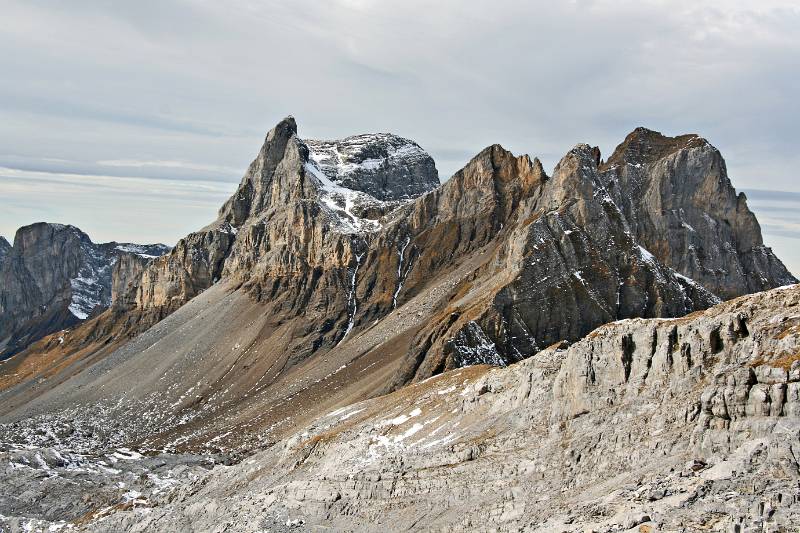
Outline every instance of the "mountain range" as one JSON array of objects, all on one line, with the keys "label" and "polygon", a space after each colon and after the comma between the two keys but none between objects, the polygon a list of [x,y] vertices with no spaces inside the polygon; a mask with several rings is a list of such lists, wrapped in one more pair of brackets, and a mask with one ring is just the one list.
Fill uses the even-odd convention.
[{"label": "mountain range", "polygon": [[795,279],[762,240],[759,223],[731,184],[722,154],[698,134],[669,137],[642,127],[631,132],[606,160],[597,147],[578,143],[548,174],[538,159],[515,155],[498,145],[485,148],[442,185],[432,158],[413,141],[389,134],[368,134],[327,141],[301,139],[294,118],[288,117],[272,128],[237,189],[210,224],[174,245],[93,244],[78,228],[41,223],[19,230],[13,247],[0,241],[0,335],[7,358],[0,366],[0,448],[7,491],[0,491],[0,522],[14,529],[72,526],[96,531],[254,531],[317,527],[339,530],[532,530],[665,531],[784,526],[800,518],[797,462],[800,365],[800,290]]}]

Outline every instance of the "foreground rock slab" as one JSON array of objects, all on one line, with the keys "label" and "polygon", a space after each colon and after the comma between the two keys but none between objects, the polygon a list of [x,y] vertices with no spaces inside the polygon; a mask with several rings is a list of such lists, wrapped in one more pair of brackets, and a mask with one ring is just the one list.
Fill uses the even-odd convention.
[{"label": "foreground rock slab", "polygon": [[230,467],[220,466],[129,506],[120,506],[79,526],[84,531],[274,531],[290,529],[352,531],[414,530],[419,531],[791,531],[800,518],[800,285],[742,297],[680,319],[629,319],[602,326],[572,346],[556,345],[508,368],[474,366],[452,371],[385,396],[334,410],[286,439]]}]

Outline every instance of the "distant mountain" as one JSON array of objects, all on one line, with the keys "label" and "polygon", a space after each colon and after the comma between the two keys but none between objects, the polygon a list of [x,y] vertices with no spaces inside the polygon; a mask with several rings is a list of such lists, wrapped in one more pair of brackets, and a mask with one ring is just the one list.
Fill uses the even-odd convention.
[{"label": "distant mountain", "polygon": [[77,324],[109,307],[111,303],[112,273],[116,262],[121,255],[132,254],[145,259],[151,259],[168,252],[170,248],[162,244],[146,245],[113,242],[100,244],[93,243],[87,235],[74,226],[45,223],[36,223],[19,229],[16,233],[13,247],[4,239],[0,240],[0,333],[0,358],[8,357],[46,335]]},{"label": "distant mountain", "polygon": [[[636,128],[605,162],[596,146],[576,144],[548,176],[538,159],[514,155],[497,144],[484,149],[441,186],[433,161],[417,143],[388,134],[371,134],[330,141],[301,140],[295,120],[289,116],[272,128],[236,190],[211,224],[183,238],[168,253],[152,259],[121,251],[105,293],[82,290],[83,280],[99,279],[104,262],[80,272],[87,260],[58,278],[72,290],[36,300],[68,313],[71,305],[89,318],[69,331],[45,337],[0,365],[0,442],[89,455],[120,447],[170,457],[166,463],[153,462],[153,475],[185,452],[228,463],[280,441],[289,450],[324,413],[396,391],[399,398],[432,377],[476,365],[508,366],[532,358],[557,356],[575,342],[563,396],[573,409],[564,417],[559,402],[543,404],[559,429],[581,414],[581,406],[600,411],[615,405],[617,380],[597,381],[615,364],[627,383],[633,372],[647,374],[657,352],[665,355],[651,371],[667,385],[638,380],[637,394],[695,394],[687,379],[709,379],[706,373],[746,364],[743,359],[719,360],[722,347],[747,336],[747,323],[731,319],[698,341],[696,332],[632,327],[610,345],[590,341],[600,325],[628,319],[693,317],[727,299],[798,282],[763,242],[757,220],[731,184],[720,152],[697,134],[671,137],[643,128]],[[108,493],[78,490],[60,516],[77,517],[108,507]],[[553,427],[545,425],[513,445],[534,449]],[[280,478],[315,454],[313,442],[291,466],[270,463]],[[481,440],[458,449],[456,465],[483,454]],[[329,503],[339,501],[332,489],[308,515],[321,524]],[[451,394],[452,409],[495,390],[489,382],[467,400]],[[600,400],[571,397],[584,390],[574,384],[599,387]],[[407,420],[394,413],[399,422],[375,421],[376,437]],[[595,418],[614,428],[636,413],[620,410],[618,419]],[[40,265],[55,265],[52,245],[42,247]],[[338,433],[314,433],[321,447]],[[487,411],[486,420],[509,406],[506,401]],[[392,433],[393,444],[421,429],[411,426],[404,437]],[[7,516],[17,507],[0,502],[0,514]],[[508,466],[513,482],[526,473]],[[798,344],[791,335],[784,342],[788,352]],[[613,441],[629,451],[631,444],[620,436]],[[602,473],[602,458],[586,463]],[[559,495],[569,490],[567,481],[554,489]],[[553,465],[567,460],[553,454]]]}]

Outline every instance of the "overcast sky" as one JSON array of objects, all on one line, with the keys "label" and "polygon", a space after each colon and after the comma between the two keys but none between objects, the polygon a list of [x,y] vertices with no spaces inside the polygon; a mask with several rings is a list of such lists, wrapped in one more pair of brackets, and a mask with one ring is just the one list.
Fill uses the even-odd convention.
[{"label": "overcast sky", "polygon": [[700,132],[724,153],[732,181],[737,188],[788,191],[796,196],[761,197],[752,204],[765,225],[766,241],[800,274],[800,187],[794,171],[799,166],[800,10],[797,0],[576,1],[552,2],[439,0],[435,2],[370,0],[216,1],[16,1],[0,0],[0,234],[10,239],[18,226],[41,220],[73,223],[97,240],[160,241],[170,244],[213,219],[218,206],[232,191],[272,125],[288,114],[295,115],[303,138],[334,138],[362,132],[389,131],[414,139],[433,155],[444,180],[484,146],[497,142],[514,151],[540,157],[548,170],[577,142],[589,142],[608,154],[634,126],[643,125],[670,134]]}]

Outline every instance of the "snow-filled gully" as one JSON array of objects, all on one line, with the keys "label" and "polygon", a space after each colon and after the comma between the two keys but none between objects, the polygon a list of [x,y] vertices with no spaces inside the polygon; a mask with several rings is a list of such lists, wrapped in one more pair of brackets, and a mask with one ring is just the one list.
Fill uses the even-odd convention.
[{"label": "snow-filled gully", "polygon": [[348,313],[349,317],[347,329],[346,329],[344,334],[339,343],[343,342],[353,328],[357,309],[357,303],[355,291],[356,291],[356,284],[357,274],[361,264],[361,260],[363,257],[365,252],[358,254],[354,254],[356,262],[356,264],[353,270],[351,277],[350,289],[348,297]]},{"label": "snow-filled gully", "polygon": [[392,309],[396,309],[397,305],[397,298],[403,286],[404,281],[410,270],[411,265],[411,261],[409,261],[405,272],[403,272],[403,264],[405,251],[410,242],[411,237],[406,235],[406,239],[398,251],[398,257],[399,255],[397,274],[398,280],[398,284],[392,299]]}]

